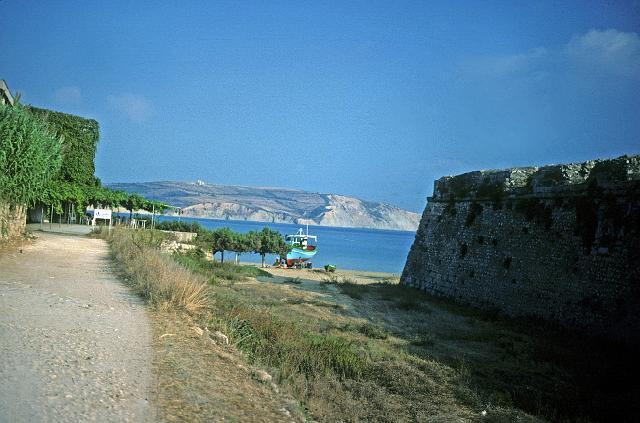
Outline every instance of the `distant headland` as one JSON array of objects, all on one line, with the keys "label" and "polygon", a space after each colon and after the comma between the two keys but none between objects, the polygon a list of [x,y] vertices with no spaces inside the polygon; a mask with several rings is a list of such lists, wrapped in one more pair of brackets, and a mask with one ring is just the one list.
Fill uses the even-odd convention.
[{"label": "distant headland", "polygon": [[133,183],[116,183],[106,184],[111,188],[139,194],[146,198],[157,199],[181,208],[182,215],[188,217],[313,225],[415,231],[419,225],[420,215],[388,204],[365,201],[352,197],[334,194],[324,194],[284,188],[256,187],[210,184],[199,180],[195,182],[180,182],[172,181]]}]

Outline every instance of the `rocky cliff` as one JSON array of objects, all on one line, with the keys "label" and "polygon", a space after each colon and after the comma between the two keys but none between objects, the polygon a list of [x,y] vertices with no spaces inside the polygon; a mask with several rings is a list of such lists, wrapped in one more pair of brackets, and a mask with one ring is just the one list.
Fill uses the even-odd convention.
[{"label": "rocky cliff", "polygon": [[435,181],[434,195],[429,199],[401,278],[401,283],[481,308],[497,309],[510,316],[534,316],[599,335],[634,342],[640,341],[640,185],[640,156],[622,157],[612,160],[597,160],[575,164],[474,172]]},{"label": "rocky cliff", "polygon": [[198,181],[197,183],[175,182],[122,183],[108,184],[110,188],[139,193],[147,198],[163,201],[181,208],[184,216],[204,218],[299,224],[306,224],[326,226],[353,227],[415,231],[420,218],[418,214],[385,204],[365,201],[351,197],[332,194],[322,194],[283,188],[266,188],[208,184]]}]

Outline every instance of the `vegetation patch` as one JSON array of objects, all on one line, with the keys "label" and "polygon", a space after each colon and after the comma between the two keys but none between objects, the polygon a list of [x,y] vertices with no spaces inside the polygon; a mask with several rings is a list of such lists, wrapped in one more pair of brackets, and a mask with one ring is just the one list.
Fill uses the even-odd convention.
[{"label": "vegetation patch", "polygon": [[165,304],[192,312],[199,311],[207,305],[207,281],[202,277],[194,274],[177,263],[168,256],[159,252],[159,246],[166,237],[163,233],[155,231],[113,230],[103,236],[111,243],[114,258],[121,266],[122,271],[133,290],[153,304],[161,305]]},{"label": "vegetation patch", "polygon": [[359,327],[359,332],[366,336],[370,338],[377,339],[387,339],[389,335],[388,332],[379,326],[369,323],[365,323]]},{"label": "vegetation patch", "polygon": [[[313,283],[303,287],[247,280],[241,283],[203,284],[207,290],[205,306],[190,314],[201,327],[226,334],[231,342],[230,351],[237,350],[250,365],[268,369],[278,387],[295,396],[308,411],[308,417],[320,422],[347,421],[516,421],[618,421],[633,411],[632,389],[623,380],[627,370],[637,368],[636,355],[623,356],[619,347],[601,347],[603,356],[597,355],[584,338],[562,333],[537,321],[505,321],[495,316],[392,283],[359,285],[339,277],[335,283],[336,289],[320,289],[327,284],[317,284],[317,295],[339,303],[345,299],[340,286],[352,286],[363,294],[360,299],[351,298],[344,309],[326,307],[309,298]],[[418,316],[411,305],[407,311],[390,305],[389,298],[397,302],[423,303],[430,312]],[[192,379],[202,370],[194,366],[181,377]],[[148,235],[148,245],[159,245],[159,236]],[[188,274],[208,280],[205,274],[184,270]],[[136,239],[131,249],[136,250],[143,239]],[[621,388],[612,387],[611,379]],[[618,352],[608,357],[612,349]]]},{"label": "vegetation patch", "polygon": [[307,299],[300,297],[290,297],[284,299],[283,302],[290,304],[306,304],[318,307],[324,307],[332,309],[343,310],[345,306],[331,302],[314,299]]},{"label": "vegetation patch", "polygon": [[354,299],[362,299],[364,295],[368,293],[369,289],[369,285],[362,285],[357,283],[351,279],[347,278],[343,278],[337,285],[341,293],[342,293]]},{"label": "vegetation patch", "polygon": [[28,205],[32,205],[46,196],[46,186],[59,172],[61,164],[61,144],[58,137],[47,129],[45,125],[17,102],[15,106],[0,104],[0,208],[5,209],[6,213],[0,210],[0,240],[12,233],[21,233],[24,229],[24,222],[21,210]]},{"label": "vegetation patch", "polygon": [[256,277],[273,277],[270,273],[257,267],[248,265],[239,265],[228,262],[222,262],[207,260],[204,253],[201,249],[193,249],[186,252],[178,252],[174,253],[175,260],[186,268],[192,271],[209,277],[209,282],[215,284],[221,280],[234,282],[247,280],[247,278]]},{"label": "vegetation patch", "polygon": [[99,184],[94,174],[94,161],[99,135],[99,123],[92,119],[87,119],[77,116],[29,106],[28,110],[46,125],[48,131],[62,140],[62,165],[58,176],[59,180],[68,182],[83,186],[95,186]]}]

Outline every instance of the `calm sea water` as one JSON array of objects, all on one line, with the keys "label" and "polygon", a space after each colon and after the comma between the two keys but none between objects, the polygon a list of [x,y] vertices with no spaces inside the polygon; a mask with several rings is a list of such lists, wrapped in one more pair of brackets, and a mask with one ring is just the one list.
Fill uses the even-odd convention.
[{"label": "calm sea water", "polygon": [[[392,273],[401,273],[410,248],[415,236],[415,232],[351,228],[342,228],[319,226],[309,226],[309,234],[318,236],[318,252],[312,260],[314,267],[318,268],[328,264],[334,264],[340,269],[365,270]],[[252,230],[258,231],[266,226],[273,230],[279,231],[283,235],[296,233],[301,227],[306,231],[306,226],[273,223],[187,218],[180,218],[186,222],[196,222],[208,229],[227,227],[236,232],[246,233]],[[253,262],[260,262],[260,255],[247,253],[240,256],[240,261]],[[175,220],[175,218],[160,216],[157,220]],[[273,263],[275,256],[267,256],[268,263]],[[234,258],[233,252],[224,257]]]}]

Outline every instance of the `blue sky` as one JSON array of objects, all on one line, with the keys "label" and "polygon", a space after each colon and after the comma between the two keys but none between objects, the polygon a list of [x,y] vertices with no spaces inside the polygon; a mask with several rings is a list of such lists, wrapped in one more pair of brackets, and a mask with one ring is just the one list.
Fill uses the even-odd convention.
[{"label": "blue sky", "polygon": [[0,2],[0,77],[29,104],[94,118],[101,123],[101,139],[96,158],[97,174],[104,182],[202,179],[210,183],[292,187],[317,192],[341,193],[421,211],[437,177],[473,170],[577,161],[640,152],[640,1],[518,1],[488,2],[264,1],[42,2],[4,0]]}]

